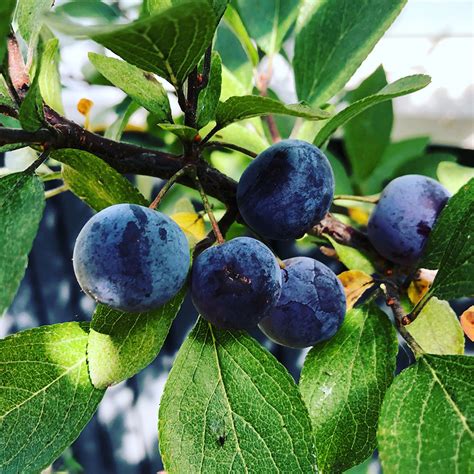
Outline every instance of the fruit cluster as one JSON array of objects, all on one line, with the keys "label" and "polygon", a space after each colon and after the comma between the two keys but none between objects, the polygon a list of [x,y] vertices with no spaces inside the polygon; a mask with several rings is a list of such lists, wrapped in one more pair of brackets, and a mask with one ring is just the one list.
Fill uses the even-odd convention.
[{"label": "fruit cluster", "polygon": [[[191,291],[194,304],[202,316],[216,326],[225,329],[251,329],[257,326],[273,341],[286,346],[298,348],[308,347],[333,336],[343,322],[346,306],[344,290],[336,275],[319,261],[305,257],[296,257],[279,263],[270,249],[258,240],[248,237],[239,237],[206,249],[194,260],[191,275]],[[187,241],[179,226],[164,214],[138,205],[120,204],[108,208],[95,215],[85,226],[77,238],[73,259],[76,276],[83,290],[97,301],[123,311],[136,312],[157,308],[175,295],[185,283],[190,263]],[[266,239],[283,240],[299,238],[324,217],[328,211],[334,196],[334,177],[328,160],[318,148],[300,140],[284,140],[264,151],[245,170],[238,185],[237,200],[241,216],[256,234]],[[380,254],[394,262],[405,265],[416,262],[437,216],[449,197],[447,191],[435,181],[421,176],[405,176],[395,180],[386,187],[369,221],[368,237]]]}]

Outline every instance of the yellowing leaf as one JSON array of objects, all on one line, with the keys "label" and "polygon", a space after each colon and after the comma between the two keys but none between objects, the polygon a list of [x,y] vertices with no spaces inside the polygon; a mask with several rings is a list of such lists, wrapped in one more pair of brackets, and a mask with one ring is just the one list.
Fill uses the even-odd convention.
[{"label": "yellowing leaf", "polygon": [[470,340],[474,342],[474,305],[465,310],[462,314],[460,318],[460,322],[463,330],[466,335]]},{"label": "yellowing leaf", "polygon": [[415,280],[411,282],[408,288],[408,296],[411,302],[416,305],[428,291],[430,286],[430,281],[421,278]]},{"label": "yellowing leaf", "polygon": [[369,218],[369,213],[365,210],[359,207],[351,207],[353,208],[349,208],[348,213],[352,220],[356,222],[357,224],[362,225],[367,225]]},{"label": "yellowing leaf", "polygon": [[170,216],[179,226],[185,234],[191,246],[206,237],[206,230],[204,221],[202,217],[196,213],[192,212],[177,212]]},{"label": "yellowing leaf", "polygon": [[338,277],[342,284],[346,295],[346,302],[347,310],[351,309],[366,290],[372,286],[373,286],[374,282],[371,276],[364,272],[359,270],[351,270],[340,273]]}]

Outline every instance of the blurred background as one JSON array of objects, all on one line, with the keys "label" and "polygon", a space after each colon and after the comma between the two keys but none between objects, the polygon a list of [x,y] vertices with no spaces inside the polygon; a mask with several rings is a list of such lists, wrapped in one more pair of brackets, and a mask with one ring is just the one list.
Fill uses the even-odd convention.
[{"label": "blurred background", "polygon": [[[382,64],[389,82],[410,74],[423,73],[432,76],[432,84],[422,91],[394,100],[391,142],[416,138],[424,144],[411,158],[410,170],[436,177],[449,186],[455,186],[445,168],[461,165],[456,171],[463,174],[472,173],[474,165],[474,2],[469,0],[410,0],[401,14],[348,84],[348,90],[355,89]],[[108,390],[95,417],[79,438],[54,466],[72,473],[154,473],[162,468],[157,445],[157,412],[163,387],[179,346],[194,323],[197,314],[187,298],[158,358],[142,373]],[[43,220],[30,257],[27,272],[13,305],[0,320],[0,337],[34,326],[77,320],[89,320],[94,308],[93,302],[81,292],[74,277],[71,260],[75,237],[93,212],[69,192],[48,200]],[[66,115],[83,125],[85,117],[78,112],[77,103],[85,97],[94,103],[90,113],[91,128],[102,133],[128,106],[126,97],[120,90],[105,85],[89,63],[86,53],[103,50],[91,41],[79,41],[54,30],[60,40],[62,58],[60,66]],[[132,0],[114,1],[55,1],[56,11],[84,24],[130,20],[138,16],[140,2]],[[142,109],[132,115],[123,139],[156,147],[176,146],[171,138],[156,128]],[[285,54],[274,58],[274,74],[269,88],[285,102],[296,102],[294,82],[288,60],[292,54],[293,41],[290,35],[285,44]],[[242,82],[252,82],[252,71],[248,69],[230,30],[223,23],[215,43],[225,62]],[[304,254],[321,259],[337,272],[343,269],[342,265],[323,256],[311,240],[275,244],[274,249],[281,258]],[[306,352],[275,346],[256,331],[255,335],[297,378]],[[224,171],[236,178],[249,160],[237,154],[229,166],[229,157],[218,152],[210,158],[216,166],[224,167]],[[27,149],[6,153],[0,160],[3,170],[22,169],[32,158]],[[184,194],[200,209],[194,194],[178,187],[166,198],[164,211],[171,212]],[[163,183],[159,179],[139,178],[136,183],[147,198],[153,196]],[[339,135],[328,147],[346,170],[348,165],[346,150]],[[400,350],[398,371],[412,362],[409,351]],[[465,298],[452,303],[458,314],[473,303]],[[374,463],[360,467],[359,472],[378,472],[378,466]],[[294,125],[292,119],[278,120],[281,131]],[[171,102],[177,114],[177,103],[173,96]]]}]

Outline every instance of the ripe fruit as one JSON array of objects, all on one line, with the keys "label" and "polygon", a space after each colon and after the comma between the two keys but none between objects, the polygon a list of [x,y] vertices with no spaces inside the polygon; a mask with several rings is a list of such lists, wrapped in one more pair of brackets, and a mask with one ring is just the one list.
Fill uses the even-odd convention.
[{"label": "ripe fruit", "polygon": [[329,209],[334,193],[334,179],[332,169],[325,155],[316,147],[306,142],[298,140],[283,140],[264,151],[247,167],[240,180],[237,192],[237,200],[240,213],[248,225],[260,235],[266,238],[280,240],[299,238],[315,224],[321,220]]},{"label": "ripe fruit", "polygon": [[395,179],[388,184],[382,193],[380,200],[372,212],[368,225],[368,236],[372,244],[379,253],[386,258],[396,263],[407,265],[414,264],[420,257],[428,236],[439,214],[449,199],[450,194],[443,186],[433,179],[419,175],[407,175]]},{"label": "ripe fruit", "polygon": [[342,285],[336,275],[327,267],[319,261],[306,257],[296,257],[284,261],[286,268],[282,270],[283,276],[282,293],[277,304],[259,324],[260,329],[271,339],[275,342],[282,345],[295,348],[305,348],[332,337],[342,324],[346,309],[346,299]]},{"label": "ripe fruit", "polygon": [[219,245],[210,247],[197,257],[193,264],[191,290],[194,304],[203,317],[216,326],[225,329],[250,329],[256,326],[261,319],[276,303],[281,291],[281,273],[278,263],[270,250],[262,243],[254,239],[246,237],[239,237]]},{"label": "ripe fruit", "polygon": [[176,294],[184,284],[188,271],[190,259],[187,241],[181,229],[166,215],[139,205],[120,204],[106,208],[91,218],[80,232],[75,245],[73,259],[75,273],[79,283],[83,290],[97,301],[118,309],[131,312],[144,311],[159,307]]}]

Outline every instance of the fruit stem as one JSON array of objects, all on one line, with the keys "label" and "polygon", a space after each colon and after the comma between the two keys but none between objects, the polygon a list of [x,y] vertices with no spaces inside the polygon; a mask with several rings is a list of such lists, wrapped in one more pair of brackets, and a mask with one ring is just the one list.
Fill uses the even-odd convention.
[{"label": "fruit stem", "polygon": [[334,201],[339,200],[346,200],[362,202],[376,204],[379,200],[381,195],[377,194],[376,195],[366,196],[343,195],[335,195],[333,199]]},{"label": "fruit stem", "polygon": [[224,142],[214,141],[205,144],[205,148],[209,149],[210,148],[226,148],[237,151],[248,156],[252,158],[256,158],[257,157],[257,153],[255,153],[247,149],[234,144]]},{"label": "fruit stem", "polygon": [[203,203],[205,210],[209,217],[214,234],[218,243],[221,244],[225,241],[223,237],[209,201],[207,195],[204,190],[197,174],[195,166],[190,170],[195,183],[197,188],[201,196],[201,199]]},{"label": "fruit stem", "polygon": [[159,192],[153,201],[149,206],[150,209],[156,209],[162,199],[173,185],[178,179],[189,171],[190,165],[186,165],[178,171],[172,176],[168,180]]}]

